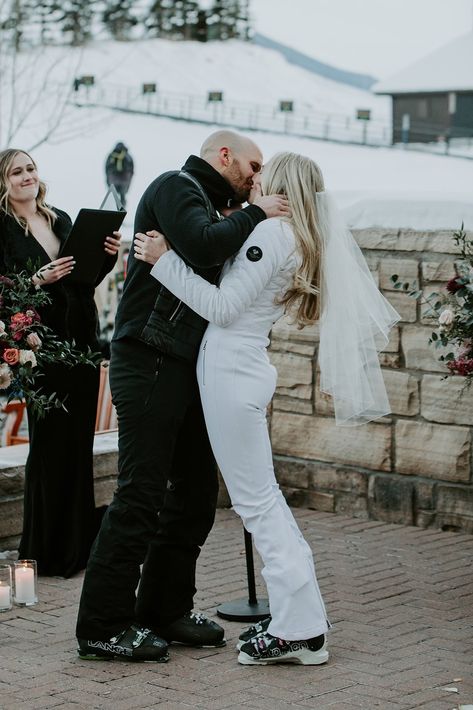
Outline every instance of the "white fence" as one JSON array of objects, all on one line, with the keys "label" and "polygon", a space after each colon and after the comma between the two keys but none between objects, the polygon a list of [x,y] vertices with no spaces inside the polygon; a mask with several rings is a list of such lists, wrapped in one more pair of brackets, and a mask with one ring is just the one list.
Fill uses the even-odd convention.
[{"label": "white fence", "polygon": [[166,92],[142,94],[141,88],[122,87],[113,85],[102,86],[80,87],[72,99],[75,104],[81,106],[96,106],[208,124],[218,124],[242,130],[254,130],[271,132],[338,142],[382,146],[390,146],[392,131],[390,124],[375,120],[358,120],[352,116],[325,112],[281,111],[279,105],[256,104],[242,101],[209,101],[207,96]]},{"label": "white fence", "polygon": [[278,105],[259,104],[242,101],[209,101],[208,96],[168,92],[143,93],[142,87],[127,87],[110,84],[94,86],[80,86],[73,96],[72,101],[76,106],[92,106],[103,107],[140,114],[144,114],[212,125],[216,124],[242,130],[251,130],[283,134],[342,143],[380,147],[392,147],[446,154],[473,159],[472,139],[456,139],[417,144],[407,142],[403,144],[392,145],[392,122],[377,119],[361,120],[352,115],[331,112],[299,110],[285,111]]}]

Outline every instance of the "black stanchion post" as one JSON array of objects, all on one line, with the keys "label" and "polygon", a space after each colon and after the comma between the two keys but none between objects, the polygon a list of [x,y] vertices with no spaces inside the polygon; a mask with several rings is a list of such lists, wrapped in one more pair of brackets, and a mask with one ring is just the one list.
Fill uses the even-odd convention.
[{"label": "black stanchion post", "polygon": [[235,600],[221,604],[217,609],[217,615],[225,619],[236,621],[258,621],[269,616],[269,604],[267,599],[257,599],[256,592],[252,539],[251,534],[244,529],[245,551],[247,572],[248,594],[248,599],[244,598]]}]

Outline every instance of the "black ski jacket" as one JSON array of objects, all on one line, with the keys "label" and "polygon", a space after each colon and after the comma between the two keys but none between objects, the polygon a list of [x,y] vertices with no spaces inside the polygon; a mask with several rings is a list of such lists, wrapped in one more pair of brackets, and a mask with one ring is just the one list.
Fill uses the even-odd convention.
[{"label": "black ski jacket", "polygon": [[[259,207],[252,204],[222,220],[217,211],[227,206],[234,196],[233,188],[215,169],[199,157],[190,156],[181,171],[167,172],[155,179],[144,192],[137,209],[133,233],[157,229],[163,233],[174,249],[193,270],[209,281],[215,283],[225,260],[238,250],[258,223],[267,217]],[[135,259],[131,248],[128,263],[128,271],[115,322],[114,340],[129,337],[142,341],[162,352],[194,363],[207,322],[180,301],[155,279],[150,276],[150,265]]]}]

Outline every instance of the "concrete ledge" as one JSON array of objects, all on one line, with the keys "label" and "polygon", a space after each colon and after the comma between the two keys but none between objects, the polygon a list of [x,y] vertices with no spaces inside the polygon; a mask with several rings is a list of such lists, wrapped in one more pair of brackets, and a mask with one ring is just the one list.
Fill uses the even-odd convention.
[{"label": "concrete ledge", "polygon": [[[24,477],[24,469],[29,449],[28,443],[15,446],[0,447],[0,550],[12,550],[17,548],[22,528]],[[112,498],[116,485],[118,450],[118,431],[108,433],[96,434],[94,442],[94,469],[95,497],[97,506],[108,505]],[[218,507],[229,507],[230,503],[223,481],[220,476]]]},{"label": "concrete ledge", "polygon": [[[29,449],[29,444],[21,444],[16,446],[0,447],[0,550],[16,549],[22,529],[23,493],[24,485],[24,469]],[[94,444],[94,472],[96,505],[104,505],[110,502],[115,487],[117,471],[118,431],[95,435]]]}]

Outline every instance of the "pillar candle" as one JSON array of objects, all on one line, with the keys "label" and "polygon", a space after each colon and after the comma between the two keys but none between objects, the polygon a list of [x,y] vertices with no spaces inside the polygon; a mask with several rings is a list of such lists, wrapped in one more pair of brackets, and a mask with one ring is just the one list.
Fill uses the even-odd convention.
[{"label": "pillar candle", "polygon": [[10,585],[0,582],[0,609],[4,609],[9,608],[11,604],[10,593]]},{"label": "pillar candle", "polygon": [[18,603],[33,604],[36,600],[35,595],[34,570],[30,567],[15,567],[15,601]]}]

